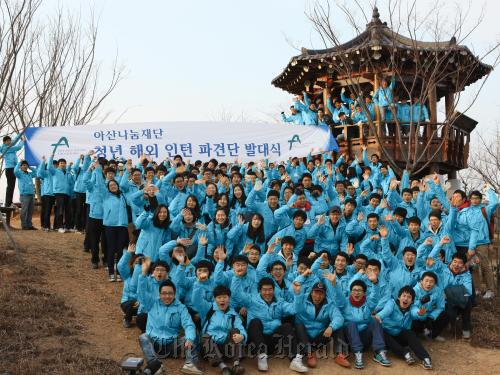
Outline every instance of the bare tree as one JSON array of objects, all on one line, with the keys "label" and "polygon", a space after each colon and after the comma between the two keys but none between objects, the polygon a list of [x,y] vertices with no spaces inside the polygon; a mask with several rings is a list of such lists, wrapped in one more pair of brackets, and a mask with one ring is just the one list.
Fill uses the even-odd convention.
[{"label": "bare tree", "polygon": [[469,177],[469,181],[478,184],[478,182],[487,183],[494,189],[497,194],[500,194],[500,127],[497,123],[497,128],[492,134],[484,135],[478,134],[478,145],[474,149],[469,158],[469,169],[474,173]]},{"label": "bare tree", "polygon": [[[372,8],[367,1],[356,0],[346,3],[334,3],[328,1],[314,2],[306,15],[323,42],[326,48],[336,48],[335,57],[324,62],[330,75],[343,82],[357,98],[367,118],[371,134],[375,135],[384,157],[399,175],[404,168],[414,175],[421,174],[442,150],[451,129],[461,114],[466,113],[476,100],[491,71],[500,61],[500,43],[496,42],[477,58],[466,48],[459,46],[469,41],[472,34],[482,22],[482,16],[465,26],[470,9],[464,9],[457,4],[452,13],[437,1],[434,6],[422,12],[417,7],[417,1],[388,0],[383,13],[388,20],[387,25],[381,22],[376,7],[371,22],[365,11]],[[405,165],[401,167],[381,140],[381,122],[371,116],[364,99],[367,94],[367,78],[363,72],[377,73],[378,78],[396,79],[399,93],[406,99],[416,98],[421,104],[431,99],[436,103],[436,90],[440,87],[452,88],[452,95],[447,99],[445,119],[438,123],[436,114],[427,124],[421,113],[410,113],[409,135],[403,138],[396,105],[389,105],[395,124],[396,142],[400,145],[401,159]],[[362,48],[354,49],[352,44],[342,44],[333,19],[333,15],[345,18],[351,27],[355,39],[368,35],[369,43]],[[460,94],[471,81],[471,77],[482,70],[485,76],[465,104]],[[368,29],[359,23],[360,19],[368,23]],[[392,34],[387,38],[387,27]],[[423,44],[420,40],[432,40]],[[489,69],[484,62],[490,62]],[[447,136],[437,137],[439,133]],[[371,82],[375,86],[380,82]],[[425,134],[419,134],[422,128]]]},{"label": "bare tree", "polygon": [[0,105],[0,132],[6,134],[23,132],[28,126],[69,126],[85,124],[98,119],[103,121],[110,113],[101,113],[102,105],[114,90],[123,76],[123,67],[119,66],[116,57],[112,63],[110,79],[106,82],[102,78],[102,67],[96,56],[96,51],[99,29],[93,13],[89,22],[83,22],[79,15],[74,15],[60,8],[53,17],[41,19],[36,12],[42,0],[26,0],[16,6],[14,12],[10,10],[11,0],[0,0],[0,12],[3,17],[4,28],[0,28],[0,43],[13,40],[6,50],[0,45],[1,59],[0,66],[0,89],[2,93]]}]

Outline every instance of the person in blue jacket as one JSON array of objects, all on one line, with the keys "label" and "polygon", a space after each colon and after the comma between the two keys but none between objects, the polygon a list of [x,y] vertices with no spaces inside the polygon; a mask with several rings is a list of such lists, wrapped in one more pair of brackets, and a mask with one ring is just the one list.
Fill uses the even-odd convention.
[{"label": "person in blue jacket", "polygon": [[248,195],[245,203],[249,210],[258,213],[263,217],[264,221],[264,231],[267,240],[277,231],[278,227],[278,222],[274,218],[274,213],[279,206],[279,200],[280,194],[274,190],[270,190],[267,194],[267,198],[266,201],[262,202],[257,201],[256,197],[262,186],[259,184],[254,187]]},{"label": "person in blue jacket", "polygon": [[379,109],[380,113],[381,121],[385,121],[386,111],[388,107],[393,101],[393,91],[395,87],[395,77],[393,76],[389,85],[386,79],[382,79],[381,85],[373,95],[373,100]]},{"label": "person in blue jacket", "polygon": [[291,106],[290,107],[291,115],[287,117],[284,112],[281,112],[281,117],[284,122],[288,123],[292,123],[298,125],[304,125],[304,120],[302,115],[300,111],[298,111],[296,107],[293,105]]},{"label": "person in blue jacket", "polygon": [[52,185],[52,179],[48,172],[47,163],[45,156],[44,156],[37,170],[37,176],[41,181],[41,199],[42,203],[41,212],[41,224],[43,232],[48,232],[52,228],[51,223],[51,215],[52,209],[54,205],[54,197]]},{"label": "person in blue jacket", "polygon": [[[221,371],[222,375],[242,375],[245,370],[239,363],[243,355],[243,346],[247,339],[247,333],[242,323],[240,316],[231,306],[230,302],[231,294],[231,290],[227,287],[223,285],[218,285],[213,289],[214,303],[208,302],[198,295],[198,291],[195,286],[193,292],[195,309],[203,319],[201,324],[202,328],[200,334],[200,343],[201,351],[212,367],[218,367]],[[233,365],[230,369],[223,360],[232,359]]]},{"label": "person in blue jacket", "polygon": [[372,313],[376,306],[380,292],[378,284],[378,277],[374,272],[368,272],[367,277],[373,284],[367,298],[366,294],[367,288],[365,283],[360,280],[353,281],[350,286],[350,295],[346,298],[342,293],[336,281],[336,273],[325,275],[333,286],[335,301],[344,318],[344,331],[354,355],[354,362],[355,368],[360,369],[364,368],[363,353],[364,349],[371,343],[374,355],[374,360],[384,366],[390,366],[391,362],[387,357],[382,328],[379,322],[372,319]]},{"label": "person in blue jacket", "polygon": [[228,233],[228,239],[232,241],[235,245],[235,254],[241,254],[244,247],[248,244],[253,244],[259,247],[262,251],[266,245],[264,227],[264,218],[258,213],[254,213],[251,217],[249,222],[245,223],[244,217],[241,215],[238,216],[238,224],[233,226]]},{"label": "person in blue jacket", "polygon": [[[103,192],[103,224],[107,247],[107,252],[106,256],[108,269],[109,278],[109,282],[120,281],[120,276],[115,274],[115,261],[118,261],[121,256],[122,249],[127,247],[129,242],[128,229],[128,218],[127,201],[118,184],[115,180],[108,181],[106,184],[102,173],[96,173],[96,184],[100,185]],[[101,186],[106,185],[106,190]]]},{"label": "person in blue jacket", "polygon": [[30,168],[28,162],[23,160],[18,163],[14,169],[14,174],[19,181],[18,185],[21,204],[21,212],[20,216],[21,222],[21,226],[23,230],[37,230],[32,223],[32,218],[34,207],[34,202],[35,188],[33,180],[37,176],[35,167]]},{"label": "person in blue jacket", "polygon": [[346,341],[342,328],[344,320],[342,315],[335,305],[333,300],[328,300],[326,296],[326,285],[322,282],[318,282],[313,285],[310,293],[302,288],[300,283],[294,282],[293,287],[296,295],[295,302],[295,330],[299,347],[302,349],[300,353],[307,356],[307,366],[314,369],[317,365],[317,361],[316,350],[326,345],[333,340],[335,345],[335,362],[343,367],[349,368],[350,364],[346,358],[347,356],[345,345],[342,344]]},{"label": "person in blue jacket", "polygon": [[86,203],[86,187],[84,183],[84,175],[91,163],[91,156],[94,152],[93,150],[84,155],[80,155],[80,156],[72,167],[72,172],[74,176],[74,185],[73,190],[75,194],[75,198],[73,204],[74,209],[73,216],[74,216],[73,220],[76,231],[83,233],[86,226],[87,215],[85,201]]},{"label": "person in blue jacket", "polygon": [[[293,326],[289,323],[282,323],[282,317],[291,316],[295,314],[295,307],[294,303],[289,303],[275,298],[275,285],[273,280],[267,277],[263,277],[258,284],[258,293],[247,294],[245,299],[243,300],[247,309],[247,315],[248,327],[247,329],[249,342],[253,344],[256,349],[257,359],[257,363],[259,371],[268,371],[268,355],[280,349],[282,350],[277,354],[286,355],[291,361],[290,366],[290,370],[303,373],[308,371],[307,367],[302,364],[302,355],[296,353],[296,343],[295,345]],[[233,286],[233,293],[239,292],[240,287],[238,280]],[[289,343],[290,345],[277,346],[280,341]]]},{"label": "person in blue jacket", "polygon": [[72,228],[71,194],[74,183],[74,176],[71,174],[70,169],[67,165],[66,160],[62,158],[58,160],[57,168],[53,165],[54,155],[51,155],[47,163],[49,174],[52,176],[53,190],[55,198],[56,207],[54,229],[58,229],[59,233],[64,233]]},{"label": "person in blue jacket", "polygon": [[132,318],[137,315],[139,304],[137,297],[137,291],[138,279],[141,271],[143,256],[135,254],[136,248],[135,244],[129,244],[128,249],[123,249],[123,255],[118,263],[117,267],[123,281],[123,288],[120,306],[124,314],[123,323],[124,328],[130,328],[131,324]]},{"label": "person in blue jacket", "polygon": [[[482,281],[486,284],[486,291],[482,297],[486,299],[490,299],[494,297],[496,289],[496,285],[494,281],[493,270],[489,255],[489,247],[492,242],[494,229],[491,224],[491,219],[499,205],[498,196],[491,187],[487,186],[488,205],[482,204],[483,194],[476,190],[469,193],[470,207],[464,210],[465,220],[471,234],[468,247],[469,251],[469,255],[477,255],[479,259],[479,267],[473,270],[474,284],[479,289]],[[483,280],[478,276],[481,275]]]},{"label": "person in blue jacket", "polygon": [[345,228],[346,228],[346,223],[342,216],[341,210],[339,206],[334,206],[329,210],[328,221],[325,222],[325,218],[323,214],[318,218],[316,223],[309,228],[308,233],[308,238],[315,238],[314,251],[317,253],[323,250],[327,250],[331,257],[335,256],[339,251],[343,251],[347,248],[348,238]]},{"label": "person in blue jacket", "polygon": [[137,254],[143,254],[154,261],[158,260],[160,247],[171,240],[172,234],[170,228],[170,215],[168,207],[166,205],[160,204],[152,213],[149,209],[142,212],[135,222],[135,227],[140,230],[140,233],[137,242]]},{"label": "person in blue jacket", "polygon": [[[446,318],[441,320],[436,330],[439,332],[451,322],[455,321],[458,315],[462,315],[462,335],[464,339],[470,339],[472,302],[472,278],[470,273],[466,266],[467,260],[465,255],[460,253],[455,253],[450,264],[446,265],[440,257],[441,247],[435,246],[426,262],[427,269],[436,273],[441,287],[445,291],[446,297]],[[445,236],[440,242],[444,243],[450,239]]]},{"label": "person in blue jacket", "polygon": [[23,148],[26,139],[23,134],[19,134],[13,139],[9,136],[4,136],[2,145],[0,145],[0,159],[3,159],[3,168],[5,169],[5,173],[7,181],[7,186],[5,198],[5,206],[9,208],[12,204],[13,196],[15,188],[16,178],[14,173],[14,169],[18,161],[16,153]]},{"label": "person in blue jacket", "polygon": [[399,357],[404,358],[408,365],[412,365],[416,362],[411,352],[412,350],[418,359],[422,361],[422,366],[427,370],[432,370],[432,364],[430,356],[421,343],[415,332],[411,330],[412,322],[416,317],[415,310],[412,309],[412,305],[415,299],[415,293],[412,287],[408,286],[404,286],[399,290],[397,299],[391,299],[380,312],[375,315],[374,319],[381,323],[384,331],[384,339],[388,348]]},{"label": "person in blue jacket", "polygon": [[[176,286],[169,280],[165,280],[160,284],[157,296],[154,298],[149,297],[143,301],[144,306],[148,314],[148,320],[146,328],[146,332],[139,336],[139,342],[147,363],[146,370],[151,374],[156,374],[163,367],[160,358],[179,356],[180,353],[185,353],[185,362],[180,371],[186,374],[202,375],[202,371],[198,369],[196,364],[198,358],[195,345],[196,335],[195,326],[186,307],[176,299]],[[183,330],[184,336],[180,337],[181,329]],[[139,279],[139,285],[144,281]]]}]

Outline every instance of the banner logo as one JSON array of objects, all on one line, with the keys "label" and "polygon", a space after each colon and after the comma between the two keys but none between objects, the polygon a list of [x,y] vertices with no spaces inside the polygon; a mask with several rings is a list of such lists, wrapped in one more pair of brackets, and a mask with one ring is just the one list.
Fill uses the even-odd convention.
[{"label": "banner logo", "polygon": [[55,154],[56,151],[59,146],[64,146],[67,148],[69,148],[69,143],[67,138],[66,137],[62,137],[57,141],[58,142],[50,145],[54,147],[52,153],[53,154]]}]

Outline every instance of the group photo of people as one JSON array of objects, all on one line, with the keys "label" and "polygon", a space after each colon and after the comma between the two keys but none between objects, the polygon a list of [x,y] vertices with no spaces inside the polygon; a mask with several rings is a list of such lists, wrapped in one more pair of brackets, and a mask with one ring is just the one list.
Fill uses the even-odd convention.
[{"label": "group photo of people", "polygon": [[[275,358],[289,358],[289,369],[303,374],[331,357],[338,367],[363,369],[369,359],[386,368],[397,360],[432,371],[434,362],[426,346],[433,341],[446,346],[448,328],[458,329],[463,340],[471,339],[471,316],[478,301],[493,299],[497,290],[489,251],[493,236],[492,219],[498,206],[498,196],[490,186],[466,193],[462,190],[446,191],[441,175],[436,174],[416,179],[406,170],[399,177],[389,164],[363,146],[361,154],[318,152],[284,161],[258,160],[254,162],[185,160],[180,154],[161,161],[142,155],[137,159],[107,159],[90,150],[75,160],[54,157],[49,149],[38,166],[17,157],[25,138],[21,135],[12,138],[6,135],[0,148],[8,184],[5,205],[11,206],[15,185],[19,189],[21,229],[33,234],[38,229],[59,236],[79,235],[82,250],[88,253],[88,266],[97,274],[104,271],[108,282],[123,284],[120,302],[123,329],[134,331],[146,362],[145,374],[168,373],[164,358],[184,358],[183,374],[203,374],[202,367],[212,366],[225,375],[245,373],[245,362],[255,361],[259,371],[269,371]],[[292,117],[283,116],[284,121],[300,122],[315,109],[305,96],[291,107]],[[40,229],[33,226],[36,180],[40,180]]]}]

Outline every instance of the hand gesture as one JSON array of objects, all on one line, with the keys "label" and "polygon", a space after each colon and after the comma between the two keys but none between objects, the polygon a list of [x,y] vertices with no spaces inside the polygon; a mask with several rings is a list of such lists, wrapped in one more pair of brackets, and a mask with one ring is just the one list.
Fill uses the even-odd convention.
[{"label": "hand gesture", "polygon": [[432,237],[427,237],[424,241],[424,245],[429,246],[431,246],[433,244],[433,240]]},{"label": "hand gesture", "polygon": [[361,146],[363,151],[366,151],[367,149],[366,145],[362,144],[364,145]]},{"label": "hand gesture", "polygon": [[276,242],[274,242],[270,244],[268,248],[266,253],[268,254],[272,254],[275,253],[275,249],[277,245]]},{"label": "hand gesture", "polygon": [[127,250],[128,252],[134,254],[136,250],[136,244],[134,243],[130,243]]},{"label": "hand gesture", "polygon": [[377,322],[381,324],[382,323],[382,319],[377,315],[374,315],[373,317]]},{"label": "hand gesture", "polygon": [[378,280],[378,276],[376,274],[372,269],[368,269],[366,272],[366,273],[368,280],[375,284],[376,284]]},{"label": "hand gesture", "polygon": [[378,235],[372,235],[370,238],[371,241],[375,241],[380,239],[380,236]]},{"label": "hand gesture", "polygon": [[201,231],[207,231],[207,226],[204,224],[200,223],[196,223],[195,226],[195,227]]},{"label": "hand gesture", "polygon": [[202,246],[206,246],[208,244],[208,240],[206,236],[202,235],[200,235],[198,240],[199,242]]},{"label": "hand gesture", "polygon": [[232,338],[233,342],[237,344],[242,342],[244,338],[244,336],[238,333],[236,333],[232,335]]},{"label": "hand gesture", "polygon": [[329,338],[332,336],[333,332],[333,328],[330,326],[328,326],[323,333],[323,336]]},{"label": "hand gesture", "polygon": [[244,219],[243,215],[239,214],[241,215],[238,215],[238,224],[243,225],[245,223],[245,219]]},{"label": "hand gesture", "polygon": [[146,256],[143,260],[141,270],[142,275],[147,275],[149,271],[151,263],[151,258],[147,257]]},{"label": "hand gesture", "polygon": [[364,214],[361,212],[359,212],[357,216],[357,221],[359,222],[363,221],[364,217]]},{"label": "hand gesture", "polygon": [[319,225],[323,225],[325,222],[325,215],[320,215],[317,220],[317,224]]},{"label": "hand gesture", "polygon": [[386,226],[382,225],[379,230],[380,236],[384,238],[386,238],[388,235],[388,230]]},{"label": "hand gesture", "polygon": [[293,282],[292,285],[294,292],[294,294],[299,295],[301,291],[301,284],[297,282]]},{"label": "hand gesture", "polygon": [[426,311],[427,311],[425,307],[421,307],[418,311],[417,313],[420,317],[421,316],[425,315]]},{"label": "hand gesture", "polygon": [[312,273],[311,269],[309,268],[305,270],[302,275],[304,277],[309,277]]},{"label": "hand gesture", "polygon": [[223,245],[220,245],[216,248],[216,252],[217,250],[219,254],[218,257],[219,261],[225,261],[227,257],[227,253],[225,252],[224,247]]},{"label": "hand gesture", "polygon": [[323,277],[330,281],[330,283],[334,286],[336,286],[337,276],[335,270],[333,273],[325,272],[323,273]]},{"label": "hand gesture", "polygon": [[354,247],[353,243],[348,243],[346,249],[346,253],[350,256],[352,255],[354,251]]},{"label": "hand gesture", "polygon": [[426,266],[430,268],[431,267],[433,266],[435,261],[433,260],[435,259],[428,257],[430,258],[427,258],[426,262]]},{"label": "hand gesture", "polygon": [[448,236],[443,236],[440,241],[440,244],[443,245],[450,243],[451,240],[450,239]]}]

